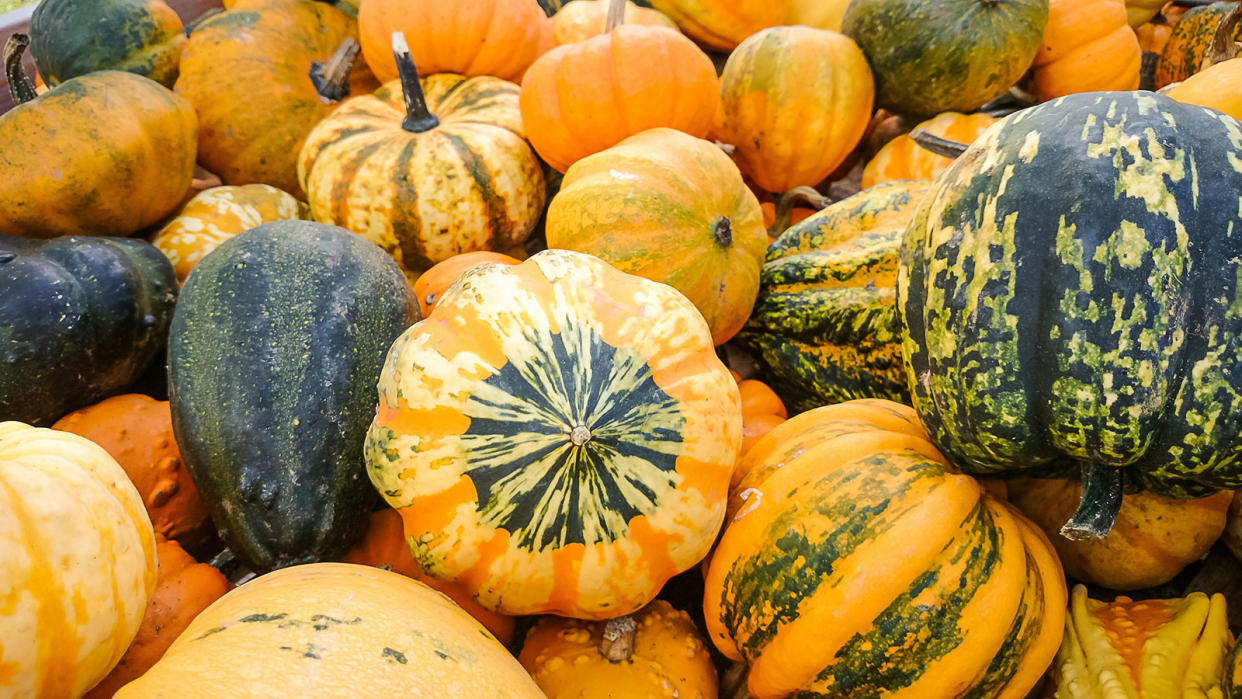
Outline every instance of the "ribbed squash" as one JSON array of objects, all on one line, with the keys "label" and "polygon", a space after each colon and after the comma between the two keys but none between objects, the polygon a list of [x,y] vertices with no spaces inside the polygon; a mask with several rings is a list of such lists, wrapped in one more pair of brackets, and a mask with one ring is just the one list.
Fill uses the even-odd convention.
[{"label": "ribbed squash", "polygon": [[734,157],[742,171],[764,190],[781,193],[800,185],[815,185],[832,173],[861,140],[870,119],[874,97],[874,82],[865,57],[852,40],[838,33],[802,26],[765,28],[742,42],[727,60],[721,79],[721,106],[714,134],[717,139],[735,146]]},{"label": "ribbed squash", "polygon": [[706,319],[715,344],[723,344],[741,328],[750,312],[758,289],[761,260],[768,241],[758,201],[743,181],[736,165],[713,143],[670,129],[653,129],[624,140],[618,145],[579,161],[569,169],[548,210],[545,228],[548,247],[573,250],[597,256],[621,271],[667,284],[686,295]]},{"label": "ribbed squash", "polygon": [[1166,4],[1167,0],[1125,0],[1125,6],[1128,24],[1132,27],[1138,27],[1143,24],[1151,21],[1160,11],[1162,7]]},{"label": "ribbed squash", "polygon": [[163,0],[44,0],[39,2],[30,18],[30,49],[40,75],[48,86],[55,86],[66,80],[99,70],[116,70],[137,73],[171,88],[177,76],[181,50],[187,38],[179,15]]},{"label": "ribbed squash", "polygon": [[548,616],[541,618],[526,636],[519,660],[549,699],[610,699],[614,697],[685,697],[691,699],[717,699],[717,677],[708,648],[688,614],[675,608],[665,600],[657,600],[634,614],[605,622],[592,622]]},{"label": "ribbed squash", "polygon": [[291,195],[272,186],[263,184],[213,187],[198,193],[152,239],[152,243],[171,261],[179,282],[183,283],[191,270],[203,257],[225,240],[244,231],[270,221],[306,218],[304,205]]},{"label": "ribbed squash", "polygon": [[843,19],[843,32],[858,43],[876,76],[876,105],[896,113],[926,118],[947,111],[970,112],[1008,90],[1023,74],[1034,59],[1048,20],[1049,0],[852,0]]},{"label": "ribbed squash", "polygon": [[499,699],[542,699],[543,695],[521,666],[488,631],[445,596],[410,578],[369,566],[319,562],[269,573],[232,590],[197,617],[147,674],[119,690],[114,699],[211,699],[237,695],[276,698],[312,697],[495,697]]},{"label": "ribbed squash", "polygon": [[803,25],[840,32],[845,11],[849,4],[849,0],[790,0],[790,13],[786,24],[793,25]]},{"label": "ribbed squash", "polygon": [[176,92],[194,104],[199,124],[198,161],[229,185],[263,183],[300,197],[301,191],[296,172],[297,153],[311,128],[335,109],[338,101],[350,94],[365,94],[377,85],[364,61],[357,61],[356,20],[328,2],[300,0],[234,0],[227,11],[208,18],[197,25],[183,51]]},{"label": "ribbed squash", "polygon": [[1123,0],[1050,0],[1049,18],[1041,46],[1033,64],[1033,88],[1035,96],[1043,101],[1075,93],[1112,90],[1133,90],[1139,86],[1142,53],[1137,36],[1128,24]]},{"label": "ribbed squash", "polygon": [[741,414],[736,384],[715,354],[707,325],[692,304],[672,288],[620,272],[594,257],[563,250],[547,250],[516,266],[484,265],[469,271],[447,292],[429,318],[411,328],[392,345],[379,382],[379,408],[367,438],[366,459],[371,480],[387,501],[401,512],[417,560],[429,575],[462,583],[483,607],[523,615],[548,611],[581,618],[610,618],[633,612],[652,600],[667,579],[695,564],[708,552],[723,516],[725,492],[741,443]]},{"label": "ribbed squash", "polygon": [[[896,180],[932,180],[952,164],[952,159],[932,152],[919,145],[907,134],[902,134],[885,144],[867,164],[863,172],[862,188],[867,189],[881,183]],[[970,144],[998,119],[984,113],[968,114],[945,112],[915,126],[914,130],[922,130],[932,135],[965,144]]]},{"label": "ribbed squash", "polygon": [[1083,507],[1064,531],[1073,537],[1103,536],[1109,529],[1127,483],[1166,497],[1198,497],[1241,486],[1242,377],[1242,287],[1229,260],[1242,256],[1242,215],[1237,204],[1242,185],[1242,123],[1217,112],[1144,92],[1076,94],[1015,114],[987,132],[938,181],[909,226],[897,285],[904,326],[904,356],[915,407],[942,451],[969,472],[1010,474],[1067,458],[1081,466],[1085,480]]},{"label": "ribbed squash", "polygon": [[1120,595],[1111,604],[1089,598],[1085,587],[1078,585],[1072,591],[1068,615],[1065,619],[1065,636],[1054,665],[1056,699],[1156,699],[1162,697],[1221,697],[1221,683],[1230,636],[1223,595],[1194,592],[1184,598],[1135,601]]},{"label": "ribbed squash", "polygon": [[[607,11],[610,0],[577,0],[570,3],[552,17],[551,28],[556,45],[562,45],[584,40],[605,33]],[[673,29],[677,28],[673,21],[659,11],[639,6],[627,1],[625,5],[623,20],[625,24],[659,26]]]},{"label": "ribbed squash", "polygon": [[458,253],[511,247],[525,241],[540,218],[545,200],[544,176],[537,158],[526,141],[518,105],[518,85],[493,77],[472,77],[443,73],[421,80],[405,46],[401,43],[401,79],[384,84],[375,94],[351,98],[311,131],[298,157],[297,171],[315,220],[353,230],[386,250],[408,273],[423,270]]},{"label": "ribbed squash", "polygon": [[[1219,25],[1238,4],[1233,1],[1219,1],[1206,6],[1192,8],[1178,20],[1160,58],[1155,75],[1157,87],[1163,87],[1186,79],[1201,70],[1211,46],[1213,38]],[[1232,37],[1234,41],[1242,40],[1242,26],[1237,26]]]},{"label": "ribbed squash", "polygon": [[0,611],[0,693],[7,697],[79,697],[107,675],[120,659],[137,632],[156,581],[155,536],[140,497],[119,465],[99,446],[78,435],[11,422],[0,422],[0,567],[3,583]]},{"label": "ribbed squash", "polygon": [[1202,499],[1176,500],[1142,492],[1126,495],[1112,530],[1106,537],[1089,541],[1074,541],[1058,535],[1058,530],[1074,511],[1080,499],[1081,483],[1071,479],[1019,479],[1008,482],[1009,500],[1047,534],[1068,574],[1079,580],[1115,590],[1136,590],[1161,585],[1172,579],[1188,565],[1202,558],[1221,535],[1225,527],[1232,492],[1222,492]]},{"label": "ribbed squash", "polygon": [[902,237],[912,214],[929,188],[927,181],[901,181],[882,184],[836,203],[789,229],[769,247],[761,276],[759,296],[750,318],[736,340],[751,352],[776,391],[796,412],[849,399],[874,397],[900,400],[907,396],[900,343],[901,331],[896,304],[896,277]]},{"label": "ribbed squash", "polygon": [[729,2],[720,2],[716,0],[651,0],[651,5],[671,18],[686,34],[697,42],[718,51],[729,52],[746,38],[764,28],[780,25],[786,22],[794,0],[733,0]]},{"label": "ribbed squash", "polygon": [[749,692],[758,699],[877,696],[911,698],[972,696],[1022,699],[1040,678],[1061,641],[1066,593],[1060,567],[1043,533],[942,458],[908,407],[887,401],[861,400],[809,411],[777,427],[744,457],[730,506],[733,513],[713,556],[707,577],[704,607],[709,635],[724,655],[749,662]]}]

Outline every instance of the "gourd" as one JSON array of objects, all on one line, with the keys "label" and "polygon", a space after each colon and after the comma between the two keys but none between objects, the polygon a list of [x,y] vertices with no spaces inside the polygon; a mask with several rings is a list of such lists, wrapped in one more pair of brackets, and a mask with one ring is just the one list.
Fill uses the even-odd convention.
[{"label": "gourd", "polygon": [[193,620],[152,669],[116,693],[115,699],[170,697],[205,699],[236,694],[242,677],[246,694],[268,697],[355,696],[497,697],[507,699],[537,699],[543,696],[518,663],[488,631],[445,596],[410,578],[369,566],[340,563],[316,563],[274,571],[233,589]]},{"label": "gourd", "polygon": [[841,31],[844,14],[849,4],[849,0],[791,0],[789,17],[786,24],[793,25],[804,25],[836,32]]},{"label": "gourd", "polygon": [[[1076,94],[1020,112],[984,134],[937,181],[908,228],[898,282],[906,373],[914,404],[935,442],[950,459],[972,473],[1012,475],[1069,460],[1081,468],[1084,483],[1081,507],[1062,531],[1072,538],[1101,537],[1109,532],[1127,486],[1171,498],[1201,497],[1242,485],[1242,471],[1235,466],[1242,388],[1241,316],[1234,300],[1242,289],[1224,261],[1242,254],[1242,225],[1235,201],[1242,174],[1234,165],[1242,148],[1242,125],[1228,116],[1149,92]],[[1190,176],[1192,170],[1219,172],[1210,185]]]},{"label": "gourd", "polygon": [[1137,36],[1128,24],[1123,0],[1050,0],[1049,18],[1043,41],[1033,65],[1033,88],[1035,96],[1043,101],[1075,93],[1114,90],[1135,90],[1139,85],[1142,53]]},{"label": "gourd", "polygon": [[758,699],[902,695],[918,697],[969,695],[1024,698],[1046,669],[1061,639],[1066,595],[1063,574],[1047,540],[1035,527],[950,464],[934,448],[910,407],[882,400],[858,400],[808,411],[778,426],[746,454],[734,475],[729,518],[706,577],[704,608],[709,635],[722,654],[749,663],[748,691]]},{"label": "gourd", "polygon": [[744,39],[762,29],[783,24],[789,16],[795,0],[737,0],[727,3],[714,2],[710,0],[651,0],[651,6],[667,15],[691,38],[698,43],[717,51],[728,52],[738,46]]},{"label": "gourd", "polygon": [[777,394],[766,384],[755,379],[738,380],[738,387],[741,400],[743,423],[743,436],[741,454],[745,455],[756,443],[789,417],[787,409]]},{"label": "gourd", "polygon": [[764,190],[780,193],[801,185],[813,186],[828,176],[843,162],[863,137],[871,115],[874,93],[872,73],[862,52],[849,38],[832,31],[799,26],[767,28],[745,39],[728,57],[721,79],[721,105],[714,137],[735,146],[734,157],[742,171]]},{"label": "gourd", "polygon": [[30,18],[30,49],[40,76],[50,86],[99,70],[120,70],[142,75],[171,88],[177,76],[181,50],[186,40],[185,32],[179,15],[163,0],[49,0],[39,2]]},{"label": "gourd", "polygon": [[400,512],[417,562],[430,575],[462,584],[481,606],[510,614],[553,612],[578,618],[611,618],[633,612],[651,601],[667,579],[697,563],[707,552],[723,517],[725,490],[741,444],[741,415],[737,386],[715,354],[706,322],[687,299],[670,287],[623,273],[595,258],[566,250],[547,250],[516,266],[482,265],[468,271],[444,295],[429,318],[411,328],[392,345],[379,380],[379,406],[365,443],[366,471],[386,501]]},{"label": "gourd", "polygon": [[545,200],[544,177],[537,159],[525,140],[516,85],[494,77],[472,77],[443,73],[421,80],[403,38],[394,44],[402,76],[373,94],[350,99],[312,129],[298,157],[297,172],[315,220],[356,231],[385,250],[410,274],[464,252],[510,248],[525,241],[540,218]]},{"label": "gourd", "polygon": [[116,665],[137,632],[156,580],[155,537],[140,497],[118,464],[100,447],[78,435],[11,422],[0,422],[0,561],[5,581],[5,606],[0,618],[0,691],[9,696],[77,697],[102,679]]},{"label": "gourd", "polygon": [[504,254],[484,251],[455,255],[435,265],[419,276],[412,289],[419,305],[421,318],[427,317],[446,291],[466,271],[480,264],[491,263],[510,265],[520,264],[519,260]]},{"label": "gourd", "polygon": [[592,254],[624,272],[670,285],[685,295],[703,315],[718,346],[733,336],[746,321],[758,290],[761,259],[768,242],[758,201],[744,183],[736,165],[713,143],[661,127],[637,134],[602,152],[584,158],[570,167],[549,207],[545,225],[547,246]]},{"label": "gourd", "polygon": [[117,393],[139,377],[164,345],[177,296],[176,280],[169,262],[153,246],[138,240],[97,237],[65,237],[48,240],[33,240],[0,234],[0,309],[0,318],[5,318],[5,341],[0,344],[0,417],[46,426],[66,413]]},{"label": "gourd", "polygon": [[122,467],[142,498],[155,532],[163,537],[178,539],[195,534],[207,522],[208,516],[194,483],[185,469],[172,429],[169,403],[139,394],[125,394],[111,397],[91,406],[68,414],[52,425],[53,429],[75,433],[103,447]]},{"label": "gourd", "polygon": [[169,390],[174,432],[186,465],[228,547],[250,570],[261,571],[340,556],[362,532],[375,495],[368,488],[361,461],[364,434],[375,408],[374,388],[387,347],[417,315],[417,306],[399,269],[381,249],[343,229],[303,221],[278,221],[262,225],[227,240],[200,262],[184,284],[168,338]]},{"label": "gourd", "polygon": [[[604,33],[606,26],[606,18],[609,0],[579,0],[570,3],[552,17],[551,28],[556,45],[562,45],[584,40]],[[625,2],[623,22],[632,25],[644,25],[665,27],[676,30],[676,26],[671,19],[659,11]]]},{"label": "gourd", "polygon": [[1159,14],[1162,7],[1166,4],[1167,0],[1125,0],[1124,4],[1127,15],[1127,19],[1129,26],[1137,28],[1145,23],[1149,22]]},{"label": "gourd", "polygon": [[[1155,74],[1155,86],[1161,88],[1185,80],[1202,69],[1219,26],[1236,7],[1237,3],[1232,1],[1220,1],[1209,5],[1191,8],[1174,24],[1172,33],[1162,52]],[[1242,26],[1235,25],[1231,39],[1235,41],[1242,40]]]},{"label": "gourd", "polygon": [[749,350],[779,396],[796,412],[856,398],[885,398],[900,400],[907,396],[900,343],[901,335],[895,288],[902,236],[911,216],[930,186],[927,181],[898,181],[881,184],[832,205],[789,229],[769,247],[761,274],[759,295],[747,324],[737,336],[737,343]]},{"label": "gourd", "polygon": [[[884,145],[867,164],[863,172],[862,188],[866,190],[880,183],[898,180],[933,180],[953,163],[953,159],[933,152],[919,145],[910,134],[901,134]],[[999,119],[984,113],[964,114],[953,112],[945,112],[916,125],[911,132],[921,131],[938,137],[965,144],[971,143]]]},{"label": "gourd", "polygon": [[1165,94],[1169,97],[1181,102],[1209,107],[1225,113],[1235,118],[1242,118],[1242,90],[1237,89],[1242,75],[1242,61],[1238,61],[1239,50],[1234,38],[1238,31],[1239,22],[1242,18],[1242,5],[1235,3],[1233,8],[1225,18],[1221,20],[1204,62],[1207,67],[1170,88]]}]

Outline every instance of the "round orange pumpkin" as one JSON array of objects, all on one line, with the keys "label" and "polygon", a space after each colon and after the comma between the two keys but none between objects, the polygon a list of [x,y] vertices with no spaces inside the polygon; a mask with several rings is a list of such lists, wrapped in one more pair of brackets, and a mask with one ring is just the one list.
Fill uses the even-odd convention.
[{"label": "round orange pumpkin", "polygon": [[725,3],[718,0],[652,0],[652,6],[669,16],[686,34],[699,43],[719,51],[727,52],[733,49],[747,37],[762,29],[785,23],[789,18],[793,0],[731,0]]},{"label": "round orange pumpkin", "polygon": [[138,394],[125,394],[108,398],[94,405],[68,414],[53,425],[53,429],[74,433],[88,439],[104,448],[121,466],[140,494],[155,531],[164,537],[176,539],[196,531],[208,523],[208,515],[195,486],[184,466],[172,429],[169,403]]},{"label": "round orange pumpkin", "polygon": [[453,256],[435,265],[419,276],[413,287],[419,305],[422,319],[428,316],[444,293],[466,271],[478,265],[486,263],[495,263],[509,265],[520,264],[519,260],[501,253],[486,251],[476,251]]},{"label": "round orange pumpkin", "polygon": [[719,102],[719,82],[712,61],[684,35],[665,27],[623,24],[602,35],[553,49],[533,63],[522,82],[520,106],[526,134],[537,153],[552,167],[562,173],[580,159],[610,147],[635,134],[657,127],[670,127],[701,138],[711,129]]},{"label": "round orange pumpkin", "polygon": [[492,76],[516,82],[536,58],[545,50],[545,34],[549,33],[548,19],[535,0],[368,0],[361,4],[358,16],[360,40],[365,60],[381,83],[398,78],[398,71],[392,52],[392,33],[401,32],[406,36],[414,62],[424,74],[453,73],[468,76]]},{"label": "round orange pumpkin", "polygon": [[[933,153],[921,147],[907,134],[903,134],[886,143],[867,164],[863,173],[862,188],[866,189],[883,182],[903,180],[933,179],[952,164],[953,159]],[[999,119],[982,113],[968,115],[955,112],[946,112],[919,124],[915,128],[945,139],[969,145]]]},{"label": "round orange pumpkin", "polygon": [[[566,5],[551,18],[552,33],[557,46],[581,41],[605,33],[607,16],[610,0],[576,0]],[[677,30],[676,26],[671,19],[659,11],[639,6],[627,1],[624,7],[624,24],[636,25],[658,26]]]},{"label": "round orange pumpkin", "polygon": [[735,146],[734,158],[743,172],[764,190],[780,193],[801,185],[816,185],[838,167],[862,139],[870,120],[874,97],[874,79],[863,54],[853,41],[839,33],[801,26],[768,28],[744,40],[728,58],[722,75],[719,120],[715,130],[718,139]]},{"label": "round orange pumpkin", "polygon": [[1041,46],[1033,64],[1033,92],[1041,101],[1076,93],[1099,91],[1131,90],[1138,89],[1142,57],[1137,35],[1128,25],[1124,0],[1050,0],[1048,21]]},{"label": "round orange pumpkin", "polygon": [[611,148],[581,160],[569,169],[548,210],[545,229],[548,246],[593,254],[622,271],[672,286],[690,299],[707,320],[715,344],[723,344],[743,326],[758,294],[759,274],[768,241],[759,204],[728,157],[712,143],[663,127],[640,133]]}]

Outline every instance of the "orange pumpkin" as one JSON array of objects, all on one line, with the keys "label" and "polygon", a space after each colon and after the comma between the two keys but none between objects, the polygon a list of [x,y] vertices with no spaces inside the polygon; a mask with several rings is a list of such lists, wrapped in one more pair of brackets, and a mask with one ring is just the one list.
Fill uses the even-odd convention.
[{"label": "orange pumpkin", "polygon": [[87,699],[108,699],[122,686],[142,675],[161,658],[167,649],[197,615],[233,587],[218,570],[208,564],[196,562],[177,542],[164,539],[157,535],[158,576],[155,588],[136,636],[117,665],[108,676],[85,695]]},{"label": "orange pumpkin", "polygon": [[198,491],[184,466],[172,429],[169,403],[138,394],[125,394],[108,398],[94,405],[68,414],[53,425],[53,429],[69,432],[82,436],[101,446],[119,463],[142,497],[155,531],[164,537],[176,539],[194,532],[208,523],[208,514],[199,497]]},{"label": "orange pumpkin", "polygon": [[453,73],[470,77],[488,75],[515,82],[545,49],[544,44],[550,31],[547,18],[535,0],[368,0],[361,4],[358,16],[360,41],[366,61],[380,82],[388,82],[399,77],[392,51],[392,34],[400,31],[405,35],[414,61],[422,74]]},{"label": "orange pumpkin", "polygon": [[1145,53],[1161,54],[1172,33],[1172,25],[1165,21],[1163,15],[1158,15],[1154,20],[1143,24],[1135,28],[1141,50]]},{"label": "orange pumpkin", "polygon": [[[920,146],[906,133],[885,144],[865,166],[861,188],[866,189],[883,182],[899,180],[933,179],[952,164],[953,159],[933,153]],[[914,127],[936,136],[964,144],[970,144],[999,119],[982,113],[968,115],[955,112],[945,112]]]},{"label": "orange pumpkin", "polygon": [[522,81],[520,105],[526,135],[540,156],[557,171],[564,172],[579,159],[612,147],[628,137],[655,127],[670,127],[701,138],[709,132],[719,101],[719,82],[712,62],[694,43],[676,31],[661,26],[615,25],[625,0],[612,0],[610,32],[583,41],[558,47],[536,60]]},{"label": "orange pumpkin", "polygon": [[478,251],[456,255],[435,265],[419,276],[412,288],[419,304],[422,318],[427,318],[443,294],[466,271],[484,263],[496,263],[510,265],[519,264],[519,260],[505,254],[487,251]]},{"label": "orange pumpkin", "polygon": [[787,419],[788,415],[786,407],[774,391],[764,383],[754,379],[747,379],[738,382],[741,399],[743,422],[743,438],[741,454],[745,455],[758,441]]},{"label": "orange pumpkin", "polygon": [[1048,21],[1041,46],[1033,64],[1033,92],[1041,101],[1076,93],[1099,91],[1133,90],[1139,87],[1142,53],[1137,36],[1129,26],[1123,0],[1050,0]]},{"label": "orange pumpkin", "polygon": [[381,567],[418,580],[447,595],[506,645],[512,641],[514,629],[513,617],[490,611],[477,604],[462,586],[452,582],[438,580],[425,574],[413,557],[403,531],[402,518],[394,509],[384,509],[371,514],[368,528],[362,539],[350,549],[344,557],[343,562]]},{"label": "orange pumpkin", "polygon": [[789,19],[793,0],[731,0],[724,2],[717,0],[652,0],[651,5],[671,18],[686,34],[699,43],[719,51],[727,52],[733,49],[747,37],[762,29],[783,24]]},{"label": "orange pumpkin", "polygon": [[834,171],[857,146],[869,124],[874,97],[874,79],[863,54],[851,39],[831,31],[796,26],[768,28],[744,40],[729,57],[722,75],[720,112],[715,132],[720,140],[735,146],[734,158],[742,171],[760,187],[770,192],[784,192],[802,184],[814,186]]},{"label": "orange pumpkin", "polygon": [[[566,5],[551,18],[552,35],[557,46],[581,41],[605,33],[606,21],[609,0],[577,0]],[[659,11],[639,6],[627,1],[624,7],[624,24],[636,25],[658,26],[677,30],[676,26],[671,19]]]}]

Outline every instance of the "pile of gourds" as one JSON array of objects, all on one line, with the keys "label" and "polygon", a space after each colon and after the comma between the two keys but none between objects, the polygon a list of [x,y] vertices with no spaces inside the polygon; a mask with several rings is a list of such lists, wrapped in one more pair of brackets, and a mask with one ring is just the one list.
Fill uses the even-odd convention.
[{"label": "pile of gourds", "polygon": [[[1234,647],[1229,610],[1242,610],[1242,580],[1224,550],[1242,551],[1242,342],[1242,4],[1233,0],[764,0],[233,0],[186,22],[162,0],[41,0],[25,33],[5,37],[4,68],[16,107],[0,117],[0,694],[21,697],[417,696],[582,697],[1242,697],[1242,644]],[[1226,559],[1216,584],[1185,581]]]}]

